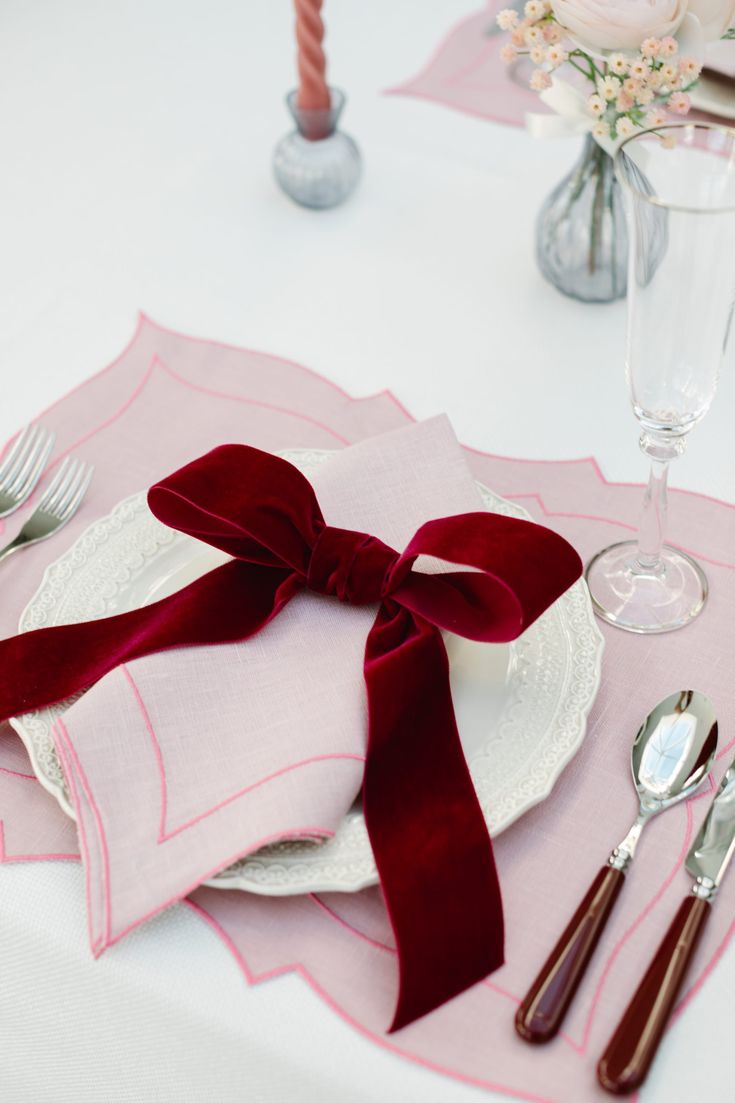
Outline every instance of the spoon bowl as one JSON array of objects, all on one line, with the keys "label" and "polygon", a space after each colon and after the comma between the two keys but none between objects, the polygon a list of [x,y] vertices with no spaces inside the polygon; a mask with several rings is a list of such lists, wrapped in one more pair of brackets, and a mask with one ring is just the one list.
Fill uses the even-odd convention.
[{"label": "spoon bowl", "polygon": [[642,725],[634,741],[631,756],[633,779],[640,799],[641,809],[654,814],[691,795],[709,772],[716,751],[718,727],[714,709],[706,696],[696,691],[688,690],[668,696],[653,709]]}]

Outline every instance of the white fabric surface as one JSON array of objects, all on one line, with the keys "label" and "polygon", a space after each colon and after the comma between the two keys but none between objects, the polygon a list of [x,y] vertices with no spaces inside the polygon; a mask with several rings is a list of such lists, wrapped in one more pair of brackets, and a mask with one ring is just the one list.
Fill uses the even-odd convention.
[{"label": "white fabric surface", "polygon": [[[552,459],[595,453],[609,479],[645,479],[622,375],[624,304],[585,308],[544,285],[533,264],[533,219],[539,203],[576,156],[576,144],[535,145],[525,134],[412,100],[378,95],[422,66],[452,23],[470,12],[470,0],[326,1],[332,80],[350,95],[344,123],[364,150],[365,177],[358,194],[341,210],[316,216],[292,206],[272,183],[269,161],[275,140],[290,126],[281,99],[293,82],[291,10],[288,0],[123,0],[102,4],[86,0],[6,0],[0,7],[0,125],[4,163],[0,179],[0,433],[2,437],[111,359],[130,337],[138,307],[171,327],[273,352],[310,365],[360,396],[389,385],[417,417],[447,411],[462,441],[495,452]],[[248,989],[213,932],[180,908],[166,914],[93,963],[87,948],[81,870],[68,864],[0,867],[0,1099],[9,1103],[235,1103],[244,1101],[470,1103],[482,1094],[394,1057],[353,1032],[293,976]],[[707,1088],[714,1100],[731,1097],[726,1031],[735,972],[732,947],[692,1006],[669,1034],[641,1099],[645,1103],[685,1100]],[[730,424],[735,388],[731,351],[717,402],[672,475],[674,484],[735,500]]]}]

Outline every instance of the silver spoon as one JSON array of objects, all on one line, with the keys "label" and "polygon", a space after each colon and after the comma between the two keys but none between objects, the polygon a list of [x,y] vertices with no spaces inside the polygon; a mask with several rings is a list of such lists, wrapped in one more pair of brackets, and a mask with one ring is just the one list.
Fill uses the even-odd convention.
[{"label": "silver spoon", "polygon": [[613,851],[548,958],[519,1008],[515,1020],[516,1031],[524,1040],[534,1043],[546,1042],[556,1035],[578,987],[622,887],[625,874],[634,857],[643,828],[650,818],[691,795],[709,773],[717,745],[717,721],[711,702],[698,691],[686,690],[671,695],[660,702],[647,717],[634,740],[631,756],[633,779],[639,798],[639,813],[628,834]]}]

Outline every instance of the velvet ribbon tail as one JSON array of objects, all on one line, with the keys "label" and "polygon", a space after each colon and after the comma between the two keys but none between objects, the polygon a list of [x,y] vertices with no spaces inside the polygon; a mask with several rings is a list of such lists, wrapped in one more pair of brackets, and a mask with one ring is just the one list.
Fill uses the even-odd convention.
[{"label": "velvet ribbon tail", "polygon": [[77,624],[43,628],[0,641],[0,721],[56,703],[88,687],[122,663],[162,650],[183,646],[231,642],[247,638],[261,629],[302,586],[289,568],[270,568],[234,560],[212,571],[172,595],[146,607],[115,616]]},{"label": "velvet ribbon tail", "polygon": [[364,782],[364,809],[368,831],[397,945],[399,969],[399,994],[391,1030],[397,1030],[449,1000],[503,964],[504,927],[501,894],[491,843],[459,739],[450,690],[448,661],[440,631],[427,621],[389,600],[382,607],[367,642],[365,661],[370,723]]}]

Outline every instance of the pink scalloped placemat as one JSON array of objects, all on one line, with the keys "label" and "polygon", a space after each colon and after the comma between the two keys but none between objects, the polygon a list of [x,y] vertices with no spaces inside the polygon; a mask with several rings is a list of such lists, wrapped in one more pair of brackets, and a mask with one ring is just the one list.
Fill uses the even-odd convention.
[{"label": "pink scalloped placemat", "polygon": [[500,58],[500,51],[508,36],[493,32],[496,12],[507,5],[503,0],[489,0],[484,5],[454,26],[442,41],[425,67],[411,79],[387,90],[388,94],[410,96],[434,102],[477,117],[517,126],[524,126],[526,112],[544,113],[544,108],[535,92],[531,91],[523,77],[521,68],[512,71]]},{"label": "pink scalloped placemat", "polygon": [[[388,1038],[384,1033],[395,997],[395,955],[379,891],[274,899],[200,888],[187,903],[223,937],[249,984],[296,970],[336,1012],[378,1044],[447,1076],[530,1100],[566,1103],[571,1098],[597,1099],[593,1066],[634,984],[690,883],[681,865],[693,831],[701,820],[710,790],[652,822],[625,890],[561,1037],[549,1047],[532,1051],[515,1037],[512,1021],[516,1004],[597,869],[636,813],[628,766],[630,740],[649,706],[672,689],[693,684],[714,698],[722,725],[716,781],[731,755],[735,732],[735,697],[731,688],[735,627],[735,507],[706,497],[674,491],[671,496],[671,538],[707,562],[712,598],[702,617],[684,632],[661,637],[633,637],[607,628],[603,681],[583,746],[548,797],[495,842],[508,916],[507,965],[488,980],[424,1020]],[[338,447],[405,423],[411,416],[388,391],[359,401],[304,367],[258,353],[181,336],[142,318],[130,344],[114,363],[45,412],[42,419],[58,431],[56,462],[69,450],[96,463],[97,474],[90,496],[64,538],[35,547],[6,562],[0,632],[11,634],[47,563],[57,557],[95,517],[191,457],[224,440],[239,440],[273,450],[289,447]],[[536,518],[565,534],[584,555],[634,530],[641,492],[638,486],[607,483],[591,458],[568,462],[522,461],[466,450],[476,477],[504,496],[522,502]],[[79,859],[76,829],[34,779],[23,748],[8,726],[0,727],[0,861]],[[725,882],[677,1013],[681,1014],[700,989],[735,929],[735,877]],[[20,520],[0,526],[12,536]]]}]

